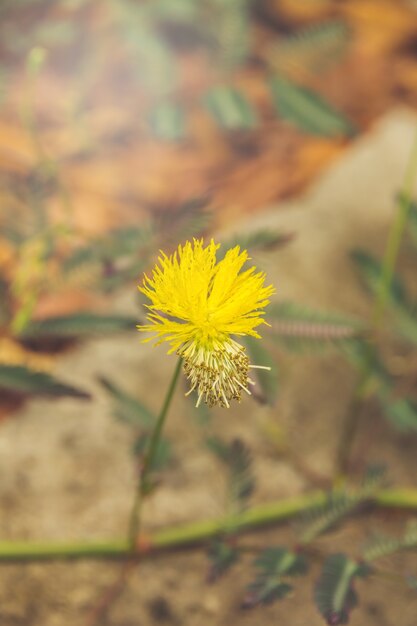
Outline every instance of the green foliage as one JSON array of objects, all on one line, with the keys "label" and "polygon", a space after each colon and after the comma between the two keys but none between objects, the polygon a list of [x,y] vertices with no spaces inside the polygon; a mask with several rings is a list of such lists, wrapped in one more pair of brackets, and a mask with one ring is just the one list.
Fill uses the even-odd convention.
[{"label": "green foliage", "polygon": [[315,135],[330,137],[334,136],[353,135],[355,131],[351,122],[316,93],[283,77],[273,76],[270,80],[271,95],[277,112],[286,120],[294,124],[300,129]]},{"label": "green foliage", "polygon": [[27,396],[37,395],[53,397],[63,397],[67,396],[82,399],[90,399],[90,394],[76,387],[64,383],[47,373],[32,370],[26,367],[20,366],[0,364],[0,389],[20,395]]},{"label": "green foliage", "polygon": [[204,99],[205,106],[222,129],[230,131],[251,129],[255,127],[258,121],[257,114],[247,98],[242,92],[234,88],[227,86],[220,86],[210,90],[206,95]]},{"label": "green foliage", "polygon": [[287,348],[292,350],[313,349],[320,349],[331,346],[337,346],[344,347],[357,339],[363,331],[363,325],[356,319],[330,313],[317,311],[303,305],[283,301],[277,304],[273,303],[268,307],[268,321],[271,325],[270,333],[272,337]]},{"label": "green foliage", "polygon": [[249,336],[245,338],[245,342],[250,358],[251,363],[264,367],[270,367],[270,370],[260,369],[254,369],[250,370],[250,376],[254,376],[259,385],[261,392],[259,395],[257,386],[251,388],[255,399],[270,406],[274,405],[278,391],[278,372],[276,364],[272,358],[270,352],[265,348],[260,340]]},{"label": "green foliage", "polygon": [[410,235],[417,249],[417,204],[413,201],[410,205],[408,220],[408,227]]},{"label": "green foliage", "polygon": [[246,595],[242,604],[243,608],[252,608],[260,604],[268,604],[276,600],[284,598],[292,589],[292,586],[285,581],[286,577],[291,577],[304,574],[307,570],[307,562],[304,556],[288,549],[283,546],[266,548],[254,562],[257,573],[255,579],[249,584]]},{"label": "green foliage", "polygon": [[168,101],[159,103],[159,104],[151,111],[150,120],[151,127],[156,137],[166,140],[173,141],[179,140],[183,138],[185,133],[185,117],[184,110],[178,105]]},{"label": "green foliage", "polygon": [[375,535],[366,547],[363,553],[364,560],[368,562],[390,555],[403,550],[414,548],[417,546],[417,520],[412,520],[407,526],[403,536],[398,538],[389,537],[379,534]]},{"label": "green foliage", "polygon": [[153,217],[152,225],[154,231],[158,233],[165,246],[171,246],[176,247],[179,241],[192,237],[197,237],[202,235],[209,226],[213,216],[210,210],[206,209],[209,197],[205,196],[192,197],[176,207],[168,207]]},{"label": "green foliage", "polygon": [[340,20],[334,20],[309,26],[271,45],[267,52],[268,62],[275,71],[286,74],[298,73],[312,72],[321,72],[330,64],[337,62],[346,50],[350,37],[349,29],[345,23]]},{"label": "green foliage", "polygon": [[353,587],[354,580],[358,577],[365,577],[370,573],[370,569],[366,564],[355,561],[343,554],[333,554],[326,558],[321,575],[315,587],[314,597],[317,607],[328,625],[348,624],[351,610],[357,605],[357,594]]},{"label": "green foliage", "polygon": [[229,249],[239,245],[241,249],[250,250],[251,254],[261,252],[267,252],[275,250],[291,242],[293,238],[292,234],[285,233],[264,229],[260,229],[249,233],[233,236],[222,242],[222,246],[217,253],[217,259],[221,260]]},{"label": "green foliage", "polygon": [[[131,426],[135,427],[137,434],[132,449],[133,454],[138,457],[142,457],[147,450],[151,434],[156,421],[156,417],[154,413],[134,396],[128,393],[119,386],[105,377],[102,376],[97,379],[101,385],[109,395],[113,403],[113,416]],[[161,438],[153,460],[151,470],[156,471],[162,468],[170,461],[172,454],[171,444],[166,438],[162,437]]]},{"label": "green foliage", "polygon": [[[394,276],[387,294],[387,302],[394,317],[395,326],[398,331],[405,338],[414,344],[417,344],[417,324],[416,315],[417,307],[415,303],[411,301],[405,286],[399,276]],[[368,290],[375,296],[381,288],[382,266],[380,262],[368,253],[359,249],[355,249],[351,254],[352,259],[356,265],[363,283]]]},{"label": "green foliage", "polygon": [[228,499],[230,506],[223,530],[222,536],[216,537],[211,543],[208,550],[210,565],[208,575],[208,581],[213,582],[223,575],[236,563],[240,556],[240,550],[233,541],[233,535],[237,529],[233,518],[235,514],[244,510],[249,499],[255,488],[255,481],[252,469],[252,461],[249,449],[240,439],[235,439],[229,444],[213,436],[206,439],[206,445],[210,449],[226,468],[228,476]]},{"label": "green foliage", "polygon": [[105,377],[102,376],[97,379],[101,385],[112,398],[114,409],[113,413],[116,418],[133,425],[137,427],[142,427],[148,429],[152,427],[156,420],[155,414],[136,398]]},{"label": "green foliage", "polygon": [[377,394],[380,401],[380,405],[384,415],[395,428],[401,432],[417,432],[417,406],[411,399],[404,398],[394,401],[390,400],[389,394],[384,389],[380,389]]},{"label": "green foliage", "polygon": [[229,444],[224,442],[216,437],[210,437],[206,441],[208,447],[227,468],[229,475],[229,493],[232,503],[236,503],[240,510],[244,507],[254,490],[255,486],[255,481],[252,468],[252,461],[249,449],[240,439],[235,439]]},{"label": "green foliage", "polygon": [[[150,467],[150,471],[156,472],[166,467],[172,458],[172,447],[170,442],[165,438],[161,438],[158,443],[155,453],[151,461]],[[136,457],[143,458],[149,446],[150,437],[151,437],[150,433],[141,433],[135,440],[132,450],[133,453]]]},{"label": "green foliage", "polygon": [[207,578],[210,583],[214,582],[222,576],[238,561],[240,554],[239,550],[229,542],[223,539],[217,538],[211,542],[208,551],[208,557],[210,561],[210,565]]},{"label": "green foliage", "polygon": [[158,99],[165,99],[169,97],[177,86],[177,66],[171,51],[163,38],[157,35],[157,23],[155,19],[155,3],[134,3],[127,1],[111,1],[113,13],[123,38],[124,43],[133,61],[133,67],[137,73],[137,80]]},{"label": "green foliage", "polygon": [[143,227],[130,226],[112,230],[103,237],[98,238],[90,242],[86,245],[78,248],[69,256],[63,262],[63,271],[67,274],[85,264],[97,263],[104,264],[111,261],[115,261],[138,254],[153,241],[154,233],[152,226],[148,224]]},{"label": "green foliage", "polygon": [[73,339],[97,334],[112,333],[135,329],[137,323],[137,319],[118,315],[101,315],[88,312],[81,312],[57,317],[52,317],[39,321],[32,321],[28,323],[21,334],[22,338],[29,339],[60,338],[69,338]]},{"label": "green foliage", "polygon": [[360,336],[350,341],[343,344],[343,353],[351,364],[360,371],[364,371],[369,365],[374,378],[377,382],[375,386],[381,384],[387,386],[391,386],[391,378],[381,358],[376,346],[365,338]]},{"label": "green foliage", "polygon": [[243,64],[246,60],[250,51],[250,6],[254,0],[229,0],[226,2],[223,0],[211,0],[212,10],[211,30],[214,36],[219,66],[223,68],[223,71],[230,71]]},{"label": "green foliage", "polygon": [[361,485],[356,490],[340,490],[329,493],[327,502],[306,512],[303,517],[303,530],[301,534],[300,543],[305,545],[309,543],[317,537],[330,529],[357,509],[360,504],[370,499],[375,492],[380,486],[384,473],[384,468],[375,466],[369,469]]}]

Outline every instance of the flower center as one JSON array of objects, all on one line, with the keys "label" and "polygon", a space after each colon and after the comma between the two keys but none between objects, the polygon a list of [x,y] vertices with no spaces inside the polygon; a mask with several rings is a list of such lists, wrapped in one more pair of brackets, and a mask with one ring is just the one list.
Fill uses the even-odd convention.
[{"label": "flower center", "polygon": [[230,338],[222,342],[218,341],[218,332],[211,328],[211,346],[206,345],[202,342],[189,341],[176,352],[184,361],[184,370],[191,385],[188,395],[196,388],[198,395],[197,408],[203,399],[208,406],[220,405],[228,408],[230,399],[240,401],[242,390],[249,394],[248,384],[253,382],[248,377],[249,361],[244,348]]}]

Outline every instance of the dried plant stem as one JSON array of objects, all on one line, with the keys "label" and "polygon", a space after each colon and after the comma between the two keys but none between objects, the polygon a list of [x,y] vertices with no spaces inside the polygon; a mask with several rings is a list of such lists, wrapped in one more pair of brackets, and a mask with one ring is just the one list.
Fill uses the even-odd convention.
[{"label": "dried plant stem", "polygon": [[166,418],[173,396],[178,379],[182,364],[182,360],[179,358],[162,407],[154,429],[151,435],[147,449],[144,458],[141,470],[130,517],[129,528],[129,542],[132,551],[135,551],[137,538],[139,533],[141,510],[143,499],[149,489],[149,476],[152,469],[160,441],[163,428]]},{"label": "dried plant stem", "polygon": [[[88,559],[108,559],[115,558],[129,559],[141,557],[161,551],[186,547],[205,541],[223,531],[225,522],[223,518],[181,525],[141,536],[133,553],[129,539],[118,539],[106,542],[74,542],[70,543],[58,542],[0,542],[0,561],[27,561],[52,560],[73,558]],[[323,490],[253,507],[235,516],[233,526],[241,531],[250,530],[289,519],[312,507],[324,505],[329,494]],[[371,499],[377,507],[417,510],[417,489],[383,489]]]},{"label": "dried plant stem", "polygon": [[[381,327],[394,273],[396,263],[412,200],[412,195],[417,176],[417,131],[416,131],[401,190],[398,201],[395,217],[390,229],[383,259],[381,276],[378,288],[375,294],[370,326],[371,336],[375,339]],[[361,372],[352,400],[346,412],[339,443],[336,463],[337,477],[346,474],[362,411],[363,403],[369,392],[369,386],[372,376],[373,362],[371,349],[369,349],[368,357]]]}]

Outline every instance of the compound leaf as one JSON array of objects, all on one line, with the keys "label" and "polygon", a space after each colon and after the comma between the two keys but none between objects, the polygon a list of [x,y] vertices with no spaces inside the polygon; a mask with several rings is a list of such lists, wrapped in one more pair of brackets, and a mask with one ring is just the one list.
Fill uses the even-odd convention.
[{"label": "compound leaf", "polygon": [[256,112],[244,94],[236,89],[226,86],[219,86],[209,91],[206,95],[204,101],[208,110],[221,128],[232,131],[237,130],[245,130],[254,128],[257,124],[258,120]]},{"label": "compound leaf", "polygon": [[315,135],[326,136],[354,135],[354,128],[351,122],[316,93],[285,78],[279,76],[275,76],[270,79],[270,88],[274,104],[277,111],[283,118],[293,123],[302,130]]},{"label": "compound leaf", "polygon": [[252,608],[259,604],[268,604],[284,597],[291,591],[292,586],[287,583],[285,578],[304,574],[307,570],[307,562],[304,556],[280,546],[268,548],[261,553],[254,563],[257,573],[254,580],[248,586],[246,595],[241,606],[245,608]]},{"label": "compound leaf", "polygon": [[208,582],[212,583],[226,573],[237,561],[240,554],[237,548],[226,541],[221,539],[214,539],[209,547],[208,554],[210,565],[208,576]]},{"label": "compound leaf", "polygon": [[276,304],[271,304],[267,311],[272,337],[288,349],[296,350],[309,349],[320,349],[330,346],[343,346],[356,340],[363,331],[363,325],[359,320],[345,316],[318,311],[289,301]]},{"label": "compound leaf", "polygon": [[357,605],[357,594],[353,587],[354,579],[359,576],[365,576],[371,571],[367,565],[352,560],[343,553],[330,555],[325,561],[321,575],[315,587],[314,594],[315,603],[328,624],[334,626],[341,624],[348,624],[351,610]]},{"label": "compound leaf", "polygon": [[119,419],[137,426],[148,428],[152,427],[156,420],[156,416],[143,404],[139,400],[105,377],[98,377],[99,382],[111,397],[114,403],[114,415]]},{"label": "compound leaf", "polygon": [[27,396],[34,395],[40,395],[54,397],[61,397],[66,396],[83,399],[90,399],[90,394],[80,389],[62,382],[49,374],[43,372],[32,370],[24,366],[18,365],[14,365],[0,364],[0,389],[21,395]]},{"label": "compound leaf", "polygon": [[108,333],[112,333],[135,329],[138,319],[119,315],[105,315],[88,312],[78,312],[76,313],[63,316],[53,317],[38,321],[32,321],[28,323],[21,335],[24,339],[61,338],[69,338],[74,339],[80,337]]}]

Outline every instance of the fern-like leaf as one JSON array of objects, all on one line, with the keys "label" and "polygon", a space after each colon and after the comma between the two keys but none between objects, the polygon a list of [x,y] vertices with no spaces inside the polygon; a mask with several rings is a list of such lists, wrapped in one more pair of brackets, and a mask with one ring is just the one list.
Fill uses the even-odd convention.
[{"label": "fern-like leaf", "polygon": [[205,105],[214,119],[221,128],[229,131],[246,130],[254,128],[258,122],[258,117],[255,110],[245,95],[240,91],[227,85],[223,85],[212,89],[205,96],[204,101]]},{"label": "fern-like leaf", "polygon": [[336,626],[340,624],[348,624],[351,610],[357,605],[357,594],[353,587],[354,579],[360,576],[363,577],[369,574],[370,570],[365,564],[354,561],[350,559],[343,553],[330,555],[326,560],[323,567],[321,575],[315,587],[314,594],[315,602],[320,612],[328,624],[332,626]]},{"label": "fern-like leaf", "polygon": [[213,540],[209,547],[208,554],[210,562],[210,566],[207,578],[210,583],[214,582],[226,573],[238,560],[240,553],[238,549],[226,541],[220,538]]},{"label": "fern-like leaf", "polygon": [[217,258],[221,260],[229,249],[238,245],[243,249],[248,250],[252,253],[262,251],[271,251],[281,247],[289,243],[293,240],[294,236],[292,233],[282,233],[262,229],[246,234],[236,235],[226,240],[222,245],[217,254]]},{"label": "fern-like leaf", "polygon": [[383,388],[378,391],[378,396],[384,417],[400,432],[417,432],[417,405],[411,400],[407,398],[404,398],[393,401],[390,398],[390,394]]},{"label": "fern-like leaf", "polygon": [[70,397],[82,399],[91,399],[90,394],[82,389],[65,383],[45,372],[33,370],[22,365],[4,364],[0,364],[0,392],[3,391],[25,397],[30,396],[66,397]]},{"label": "fern-like leaf", "polygon": [[410,205],[408,220],[408,229],[411,237],[417,249],[417,203],[413,201]]},{"label": "fern-like leaf", "polygon": [[150,117],[150,124],[155,135],[157,137],[164,140],[175,141],[182,139],[185,134],[185,114],[183,109],[178,104],[167,101],[156,104],[158,105],[152,110]]},{"label": "fern-like leaf", "polygon": [[329,64],[333,64],[338,61],[347,48],[347,44],[350,38],[350,33],[346,24],[338,19],[328,22],[312,25],[271,45],[267,51],[267,57],[269,64],[273,70],[295,78],[303,78],[310,73],[314,73],[318,71],[323,71]]},{"label": "fern-like leaf", "polygon": [[215,35],[219,64],[230,71],[245,62],[249,52],[250,37],[249,35],[250,23],[250,6],[253,0],[228,0],[227,2],[215,0],[211,3],[214,8],[213,17],[215,21],[213,24],[213,31]]},{"label": "fern-like leaf", "polygon": [[125,331],[134,330],[138,319],[124,316],[114,315],[105,315],[87,312],[80,312],[64,316],[52,317],[42,320],[29,322],[20,335],[23,339],[38,339],[53,338],[57,339],[64,338],[68,338],[72,339],[100,334],[115,333]]},{"label": "fern-like leaf", "polygon": [[[417,303],[413,302],[408,294],[405,286],[399,276],[395,275],[392,280],[390,287],[387,292],[387,302],[393,315],[396,330],[404,337],[413,343],[417,345],[417,321],[416,317],[417,307]],[[352,259],[358,268],[360,275],[365,286],[374,296],[380,293],[382,286],[381,282],[382,278],[382,266],[380,262],[363,250],[357,249],[351,253]]]},{"label": "fern-like leaf", "polygon": [[358,320],[335,314],[331,314],[318,311],[290,302],[283,302],[278,304],[273,304],[268,307],[268,320],[271,325],[271,334],[274,339],[288,348],[293,350],[312,349],[321,349],[331,346],[341,346],[354,340],[363,332],[363,326]]},{"label": "fern-like leaf", "polygon": [[251,375],[254,376],[259,385],[260,393],[258,391],[258,386],[252,387],[252,394],[255,399],[262,404],[267,404],[271,406],[275,403],[278,390],[278,372],[277,367],[270,353],[262,344],[258,339],[251,337],[246,337],[245,342],[251,361],[255,364],[270,368],[269,370],[261,369],[253,369]]},{"label": "fern-like leaf", "polygon": [[252,469],[252,460],[250,452],[246,445],[239,439],[235,439],[229,444],[225,443],[216,437],[210,437],[206,442],[209,448],[227,468],[229,472],[229,490],[231,502],[238,504],[239,509],[243,508],[256,487]]},{"label": "fern-like leaf", "polygon": [[[172,457],[172,451],[171,442],[164,437],[161,437],[159,441],[154,455],[151,461],[151,465],[150,469],[153,471],[158,471],[164,468],[170,461]],[[141,459],[144,457],[148,449],[151,435],[147,432],[143,432],[138,435],[132,447],[132,453],[137,457]],[[152,480],[151,482],[151,489],[152,487]]]},{"label": "fern-like leaf", "polygon": [[330,137],[334,136],[351,135],[355,133],[355,128],[351,122],[316,93],[302,86],[283,77],[276,75],[270,79],[270,89],[273,102],[278,114],[290,122],[296,125],[299,129],[314,135]]},{"label": "fern-like leaf", "polygon": [[334,492],[329,493],[327,500],[323,505],[311,509],[304,514],[301,521],[303,528],[300,538],[300,544],[307,544],[320,535],[334,527],[337,523],[357,509],[360,504],[371,498],[380,486],[384,473],[384,468],[381,466],[370,467],[361,484],[357,489]]},{"label": "fern-like leaf", "polygon": [[374,536],[374,537],[365,548],[363,555],[363,559],[368,562],[393,554],[399,551],[415,548],[417,545],[417,522],[413,519],[407,526],[403,536],[398,538],[385,536],[380,534]]},{"label": "fern-like leaf", "polygon": [[268,604],[284,597],[291,591],[292,586],[286,582],[285,578],[304,574],[307,570],[308,565],[305,557],[284,547],[279,546],[268,548],[261,553],[254,563],[257,573],[254,579],[249,585],[244,599],[242,605],[243,608],[252,608],[259,604]]},{"label": "fern-like leaf", "polygon": [[112,399],[114,407],[113,411],[116,418],[137,427],[149,429],[156,423],[156,417],[151,410],[143,404],[134,396],[127,392],[112,381],[102,375],[98,380],[101,385]]}]

